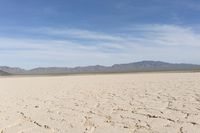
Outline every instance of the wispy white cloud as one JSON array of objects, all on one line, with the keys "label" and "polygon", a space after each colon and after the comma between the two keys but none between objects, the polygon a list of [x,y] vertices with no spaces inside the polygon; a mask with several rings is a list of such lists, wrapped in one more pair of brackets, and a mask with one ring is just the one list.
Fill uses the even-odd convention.
[{"label": "wispy white cloud", "polygon": [[180,26],[174,25],[162,25],[157,24],[153,25],[138,25],[126,28],[118,33],[112,34],[113,33],[108,34],[104,33],[91,31],[87,30],[76,29],[62,28],[63,29],[55,28],[42,28],[34,29],[34,32],[37,33],[46,35],[50,35],[56,37],[60,37],[64,39],[78,39],[83,40],[92,41],[93,45],[97,44],[95,43],[100,43],[104,44],[106,43],[111,45],[113,45],[109,43],[111,42],[115,44],[115,46],[119,47],[119,43],[122,45],[131,44],[129,43],[136,45],[136,44],[141,45],[142,43],[146,43],[145,45],[151,44],[156,45],[175,45],[179,46],[181,45],[196,46],[200,46],[200,34],[195,32],[191,27]]},{"label": "wispy white cloud", "polygon": [[[38,66],[65,66],[88,65],[100,64],[109,65],[116,63],[144,60],[160,60],[176,62],[184,62],[199,63],[200,53],[196,50],[200,48],[200,33],[196,32],[192,27],[179,26],[175,25],[136,25],[124,29],[118,30],[118,32],[114,34],[110,33],[104,33],[95,31],[76,29],[71,29],[65,28],[61,29],[57,28],[39,28],[35,30],[29,30],[27,34],[34,34],[35,36],[31,38],[23,37],[19,38],[7,37],[0,37],[0,58],[2,65],[12,65],[21,64],[17,66],[31,67]],[[46,37],[38,39],[36,35],[42,35]]]},{"label": "wispy white cloud", "polygon": [[194,31],[193,28],[189,27],[180,26],[174,25],[136,25],[138,26],[133,26],[133,27],[128,29],[129,33],[127,34],[140,34],[143,36],[141,37],[136,38],[136,39],[143,43],[150,44],[157,46],[169,46],[167,45],[176,46],[200,46],[200,34]]}]

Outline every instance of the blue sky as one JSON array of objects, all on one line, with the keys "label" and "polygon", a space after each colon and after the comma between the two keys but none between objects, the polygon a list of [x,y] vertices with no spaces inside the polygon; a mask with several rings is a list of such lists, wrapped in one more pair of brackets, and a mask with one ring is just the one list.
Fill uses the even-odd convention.
[{"label": "blue sky", "polygon": [[195,63],[200,64],[200,31],[199,33],[200,25],[200,0],[109,0],[23,0],[0,0],[0,65],[14,66],[26,68],[31,68],[41,66],[67,66],[71,67],[76,66],[97,65],[95,64],[106,65],[111,65],[117,63],[125,63],[146,60],[157,60],[171,62],[176,62]]}]

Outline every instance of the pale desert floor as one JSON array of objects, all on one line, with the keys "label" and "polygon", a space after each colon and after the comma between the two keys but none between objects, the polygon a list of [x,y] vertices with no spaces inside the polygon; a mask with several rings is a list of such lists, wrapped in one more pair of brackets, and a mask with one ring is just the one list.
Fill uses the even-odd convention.
[{"label": "pale desert floor", "polygon": [[146,73],[142,74],[127,74],[93,75],[49,77],[0,77],[0,132],[3,133],[200,133],[200,73]]}]

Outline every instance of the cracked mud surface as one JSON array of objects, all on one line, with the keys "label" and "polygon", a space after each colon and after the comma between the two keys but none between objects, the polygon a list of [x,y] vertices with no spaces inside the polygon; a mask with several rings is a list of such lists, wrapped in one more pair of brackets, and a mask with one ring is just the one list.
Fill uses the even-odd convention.
[{"label": "cracked mud surface", "polygon": [[200,133],[200,73],[145,73],[143,74],[127,74],[93,75],[72,76],[50,77],[22,77],[0,78],[0,133],[103,133]]}]

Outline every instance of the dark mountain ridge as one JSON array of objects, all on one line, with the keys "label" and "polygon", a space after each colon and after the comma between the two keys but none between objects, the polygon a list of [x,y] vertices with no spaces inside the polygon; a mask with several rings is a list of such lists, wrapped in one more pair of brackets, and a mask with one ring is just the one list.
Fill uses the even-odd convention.
[{"label": "dark mountain ridge", "polygon": [[117,64],[110,66],[104,66],[98,65],[94,66],[76,67],[72,68],[68,67],[40,67],[29,70],[27,70],[15,67],[16,68],[4,66],[0,68],[1,71],[6,73],[15,74],[25,75],[27,74],[31,75],[44,74],[67,74],[86,73],[109,73],[132,72],[139,72],[158,71],[184,71],[195,70],[200,71],[200,65],[191,64],[187,64],[183,63],[177,64],[170,63],[158,61],[140,61],[142,62],[138,62],[123,64]]}]

